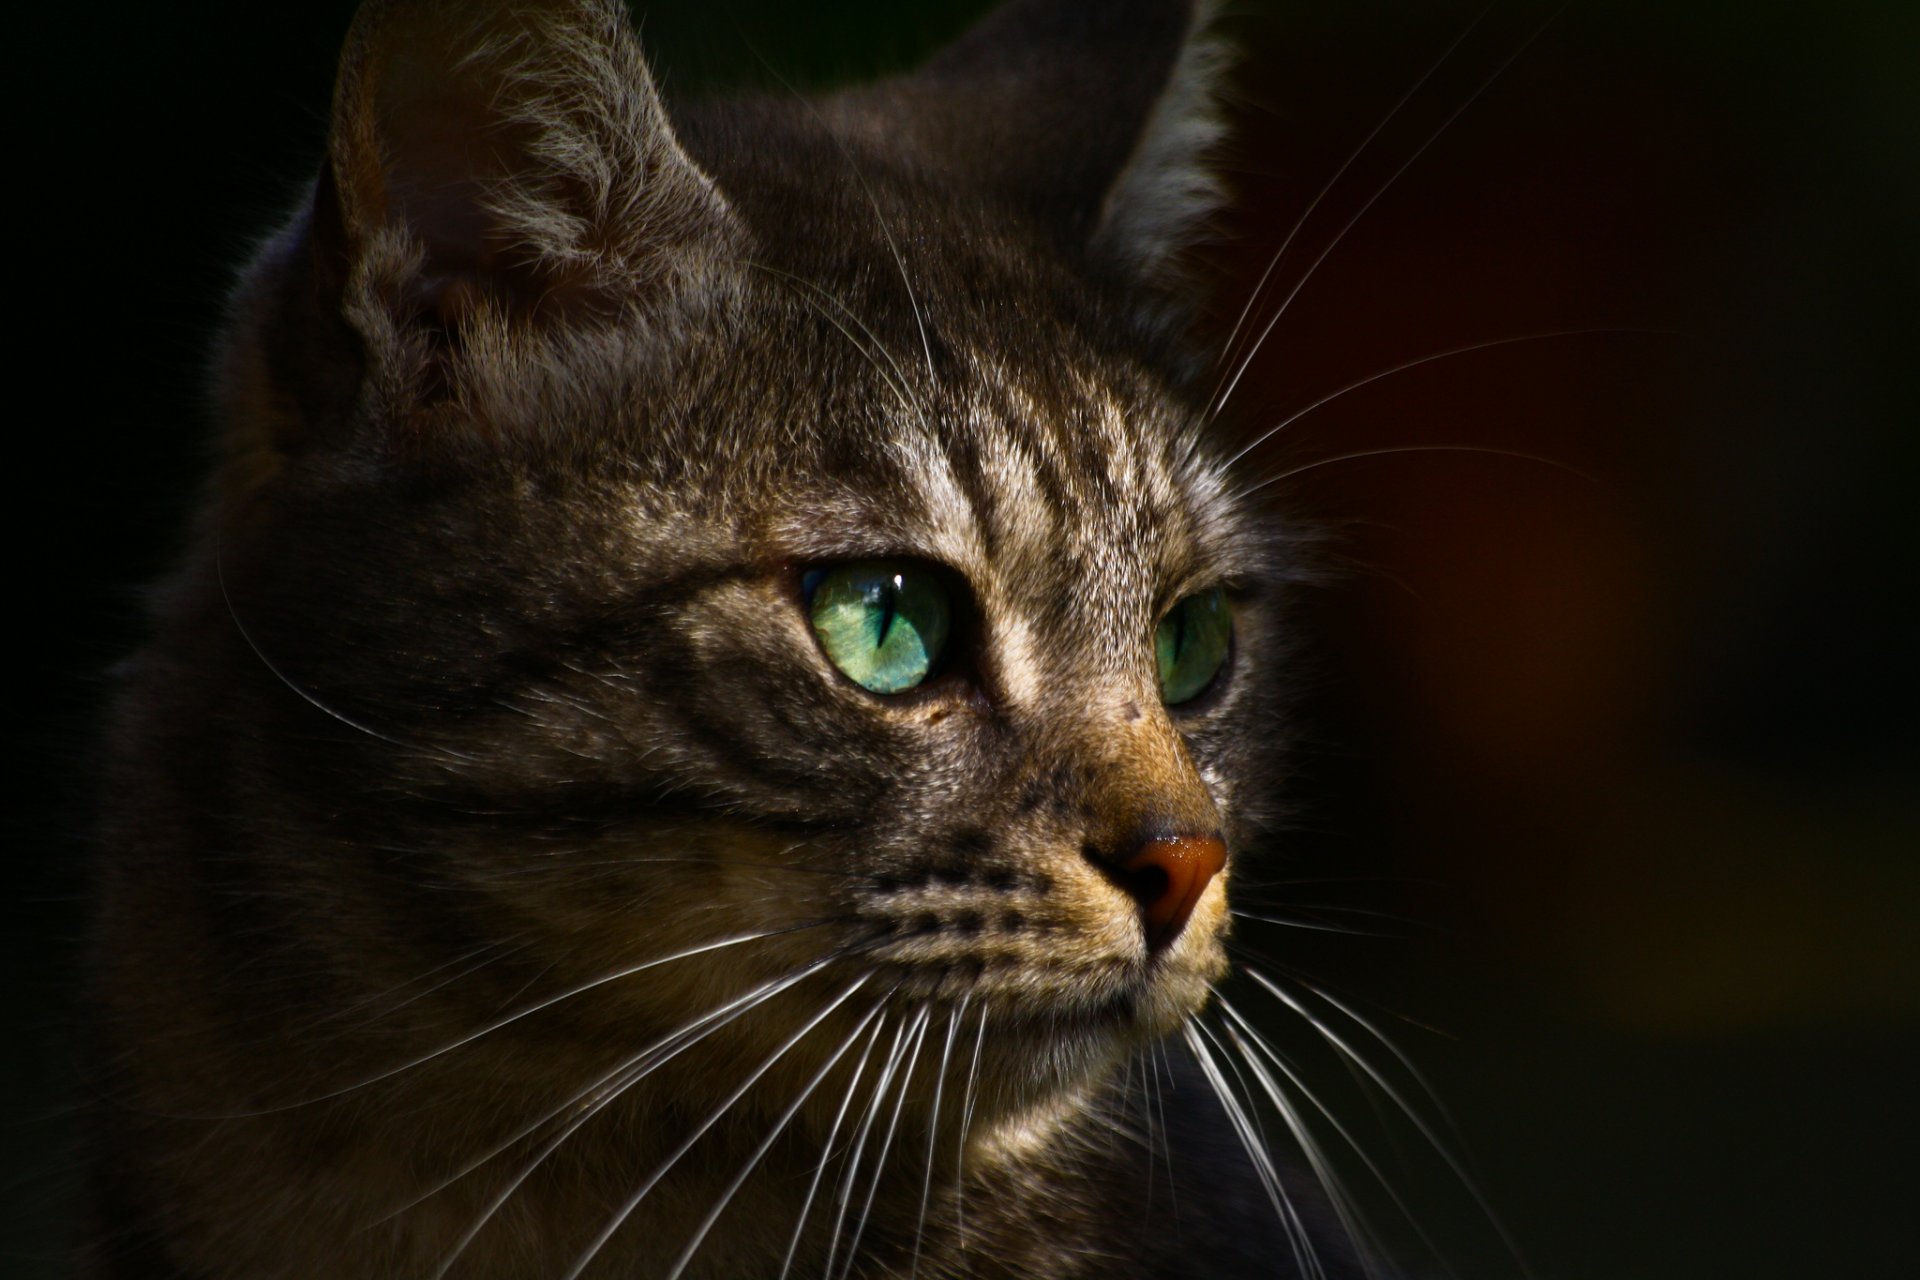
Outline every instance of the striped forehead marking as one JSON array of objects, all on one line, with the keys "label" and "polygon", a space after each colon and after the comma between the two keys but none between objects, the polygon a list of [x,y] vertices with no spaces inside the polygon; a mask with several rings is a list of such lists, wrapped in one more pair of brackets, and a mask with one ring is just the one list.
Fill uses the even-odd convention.
[{"label": "striped forehead marking", "polygon": [[991,630],[994,659],[1007,695],[1026,704],[1042,696],[1049,669],[1070,658],[1084,675],[1135,681],[1151,670],[1150,627],[1169,559],[1206,521],[1186,509],[1190,501],[1162,420],[1135,419],[1121,396],[1093,385],[1067,400],[1065,412],[1009,380],[983,382],[964,405],[950,405],[931,430],[905,432],[891,450],[900,484],[915,495],[929,549],[966,575],[978,595]]}]

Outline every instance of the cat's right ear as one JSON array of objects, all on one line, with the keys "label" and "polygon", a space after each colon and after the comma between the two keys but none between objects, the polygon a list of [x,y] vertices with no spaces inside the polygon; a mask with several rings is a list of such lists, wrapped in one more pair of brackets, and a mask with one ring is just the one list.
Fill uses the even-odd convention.
[{"label": "cat's right ear", "polygon": [[478,411],[469,384],[526,375],[500,366],[525,359],[543,335],[669,307],[736,250],[741,231],[722,194],[681,148],[619,0],[369,0],[355,17],[337,79],[327,160],[308,216],[268,249],[239,301],[233,353],[244,367],[250,337],[256,342],[254,369],[230,365],[228,383],[268,380],[237,410],[271,418],[280,448],[302,448],[342,419],[393,418],[438,400]]}]

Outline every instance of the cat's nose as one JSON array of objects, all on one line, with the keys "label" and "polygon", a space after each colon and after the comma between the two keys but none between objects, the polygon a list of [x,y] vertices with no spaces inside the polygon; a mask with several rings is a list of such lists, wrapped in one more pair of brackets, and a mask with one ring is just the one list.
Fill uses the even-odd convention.
[{"label": "cat's nose", "polygon": [[1139,904],[1149,950],[1160,951],[1171,945],[1184,929],[1209,883],[1226,865],[1226,847],[1218,835],[1158,837],[1146,840],[1118,862],[1116,879]]}]

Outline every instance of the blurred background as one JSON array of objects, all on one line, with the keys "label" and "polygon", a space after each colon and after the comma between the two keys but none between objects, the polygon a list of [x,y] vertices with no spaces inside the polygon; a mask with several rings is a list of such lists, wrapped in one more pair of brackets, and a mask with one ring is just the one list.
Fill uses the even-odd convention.
[{"label": "blurred background", "polygon": [[[1223,341],[1288,231],[1312,207],[1232,349],[1274,322],[1232,395],[1230,419],[1247,440],[1339,390],[1248,456],[1279,508],[1329,530],[1330,575],[1301,599],[1300,752],[1285,786],[1297,813],[1246,902],[1312,928],[1246,922],[1240,943],[1257,966],[1313,982],[1385,1031],[1444,1100],[1463,1161],[1539,1280],[1910,1275],[1920,1062],[1920,408],[1920,5],[1577,0],[1554,11],[1519,1],[1239,0],[1226,24],[1245,53],[1232,102],[1234,208],[1205,252],[1213,341]],[[85,779],[102,670],[137,642],[139,586],[167,564],[208,452],[201,372],[230,272],[312,172],[322,148],[331,66],[352,5],[103,3],[37,10],[14,47],[15,303],[14,683],[9,739],[8,1031],[0,1048],[0,1273],[57,1277],[69,1181],[66,1012],[83,916]],[[978,3],[682,1],[645,5],[644,39],[671,92],[734,83],[822,85],[912,63],[987,7]],[[1374,1188],[1382,1231],[1435,1275],[1516,1277],[1521,1266],[1453,1172],[1363,1079],[1329,1061],[1310,1066],[1430,1238],[1424,1245]],[[1313,1035],[1251,987],[1229,997],[1309,1059]],[[1398,1060],[1370,1040],[1385,1075],[1416,1092]]]}]

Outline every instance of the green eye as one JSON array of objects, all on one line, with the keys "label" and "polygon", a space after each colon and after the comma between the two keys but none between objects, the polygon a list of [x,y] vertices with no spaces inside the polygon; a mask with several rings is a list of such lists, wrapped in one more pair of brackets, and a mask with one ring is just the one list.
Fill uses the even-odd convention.
[{"label": "green eye", "polygon": [[951,611],[948,590],[933,570],[909,562],[873,560],[813,571],[804,579],[812,624],[825,653],[837,668],[864,688],[883,695],[904,692],[923,682],[940,656],[948,635]]},{"label": "green eye", "polygon": [[1159,623],[1154,640],[1163,699],[1169,706],[1187,702],[1202,693],[1212,682],[1226,659],[1232,634],[1232,615],[1223,590],[1215,588],[1182,598]]}]

